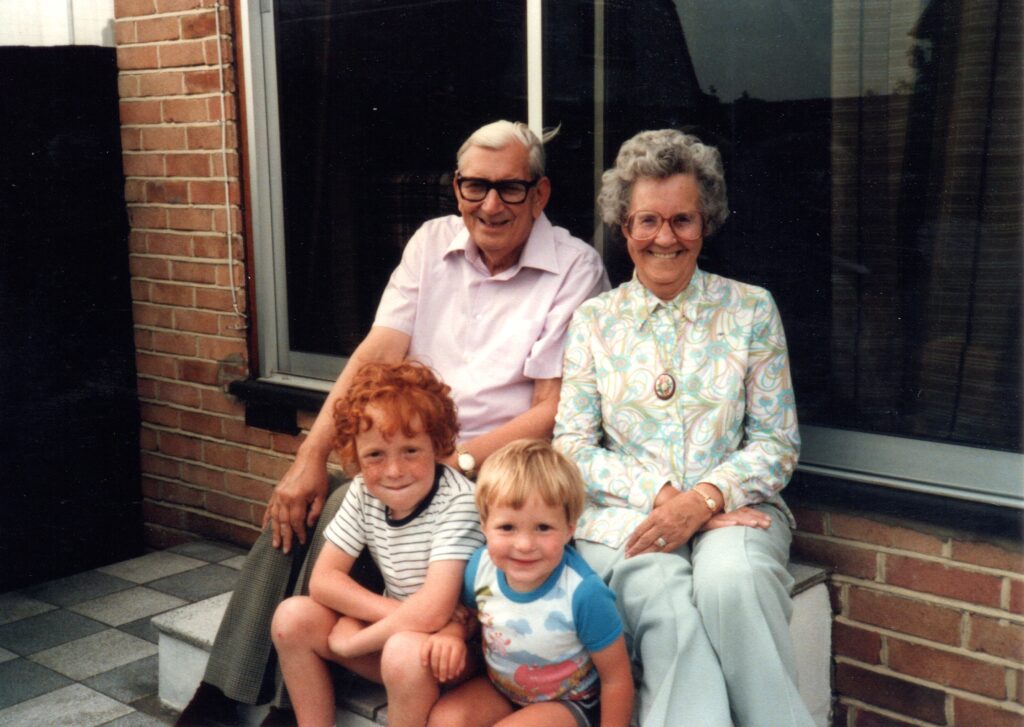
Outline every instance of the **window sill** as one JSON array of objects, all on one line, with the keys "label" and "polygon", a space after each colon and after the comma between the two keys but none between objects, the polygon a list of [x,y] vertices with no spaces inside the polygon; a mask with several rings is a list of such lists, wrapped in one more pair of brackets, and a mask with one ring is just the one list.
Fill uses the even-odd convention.
[{"label": "window sill", "polygon": [[287,386],[254,379],[234,381],[228,387],[228,392],[244,403],[246,411],[246,425],[248,426],[296,436],[301,431],[297,424],[297,411],[319,412],[327,396],[326,392],[291,386]]}]

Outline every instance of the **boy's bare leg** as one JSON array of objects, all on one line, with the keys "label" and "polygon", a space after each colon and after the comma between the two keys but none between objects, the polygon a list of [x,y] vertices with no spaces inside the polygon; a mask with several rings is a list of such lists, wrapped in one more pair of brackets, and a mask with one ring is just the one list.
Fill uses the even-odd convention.
[{"label": "boy's bare leg", "polygon": [[[472,678],[442,696],[430,713],[428,727],[488,727],[513,714],[513,705],[495,688],[486,675],[481,675]],[[545,724],[539,721],[535,724]]]}]

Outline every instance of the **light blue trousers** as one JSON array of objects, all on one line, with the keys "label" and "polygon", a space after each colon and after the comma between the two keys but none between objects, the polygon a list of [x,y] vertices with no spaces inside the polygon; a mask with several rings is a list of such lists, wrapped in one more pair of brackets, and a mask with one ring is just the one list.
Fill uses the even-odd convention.
[{"label": "light blue trousers", "polygon": [[788,624],[793,605],[789,593],[794,582],[786,569],[791,535],[783,514],[769,504],[758,507],[772,516],[772,525],[766,530],[735,526],[700,534],[672,553],[642,555],[626,560],[623,549],[577,540],[577,549],[617,594],[617,605],[624,622],[628,649],[639,676],[636,713],[641,727],[813,727],[812,720],[797,691],[793,651]]}]

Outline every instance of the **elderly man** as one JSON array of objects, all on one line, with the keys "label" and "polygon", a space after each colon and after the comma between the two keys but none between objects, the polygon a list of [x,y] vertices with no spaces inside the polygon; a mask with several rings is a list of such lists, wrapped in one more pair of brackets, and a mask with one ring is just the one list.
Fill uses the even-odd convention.
[{"label": "elderly man", "polygon": [[[344,395],[355,372],[366,362],[417,359],[433,367],[452,389],[461,425],[459,447],[449,463],[469,475],[493,450],[518,437],[550,437],[558,402],[564,334],[577,305],[610,287],[599,256],[590,246],[550,223],[543,211],[551,195],[550,181],[544,174],[544,142],[521,123],[498,121],[476,130],[459,149],[453,188],[461,215],[428,220],[412,237],[383,295],[371,331],[355,351],[333,387],[290,468],[275,489],[266,510],[263,533],[251,551],[216,638],[203,683],[177,725],[232,724],[237,703],[254,704],[266,698],[274,672],[269,627],[276,605],[288,595],[303,591],[320,543],[319,532],[339,507],[344,487],[329,495],[327,461],[332,445],[334,402]],[[307,531],[319,521],[320,525],[311,537]]]}]

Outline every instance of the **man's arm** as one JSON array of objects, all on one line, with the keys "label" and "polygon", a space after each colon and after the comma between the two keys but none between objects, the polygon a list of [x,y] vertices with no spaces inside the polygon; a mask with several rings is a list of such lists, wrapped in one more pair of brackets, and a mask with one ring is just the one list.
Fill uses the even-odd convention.
[{"label": "man's arm", "polygon": [[263,528],[270,522],[273,533],[273,547],[282,547],[285,553],[289,552],[294,538],[305,545],[308,528],[314,525],[322,510],[327,495],[328,483],[326,464],[333,446],[334,431],[333,414],[335,403],[345,395],[355,374],[364,363],[373,362],[399,363],[404,359],[409,349],[410,339],[409,335],[395,329],[375,326],[355,350],[333,386],[310,431],[297,452],[295,460],[273,491],[264,515]]},{"label": "man's arm", "polygon": [[[531,407],[512,419],[498,427],[473,439],[462,443],[462,447],[474,457],[478,467],[491,454],[502,446],[517,439],[526,438],[537,438],[550,439],[553,430],[555,415],[558,407],[561,378],[535,380]],[[457,453],[445,458],[445,463],[458,470],[456,463]]]}]

